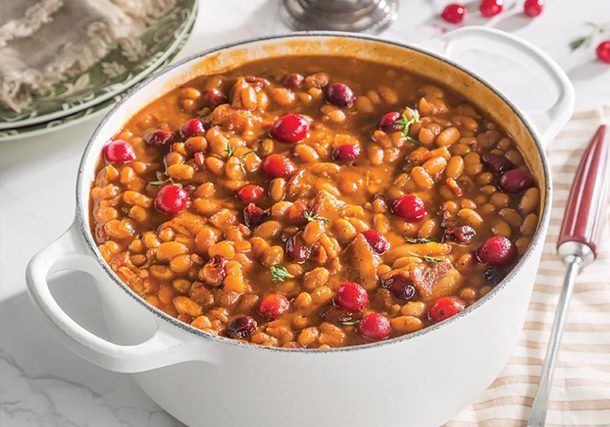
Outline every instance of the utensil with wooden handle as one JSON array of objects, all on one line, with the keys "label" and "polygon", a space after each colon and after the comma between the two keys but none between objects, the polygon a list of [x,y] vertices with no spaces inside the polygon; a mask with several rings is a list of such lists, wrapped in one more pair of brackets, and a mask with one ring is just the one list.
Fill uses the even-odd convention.
[{"label": "utensil with wooden handle", "polygon": [[605,215],[610,177],[608,166],[609,142],[606,136],[607,130],[606,125],[601,125],[590,142],[578,167],[570,192],[557,243],[557,250],[567,268],[552,329],[539,385],[528,420],[528,426],[541,427],[545,425],[546,416],[553,374],[569,303],[572,293],[575,279],[581,269],[596,259]]}]

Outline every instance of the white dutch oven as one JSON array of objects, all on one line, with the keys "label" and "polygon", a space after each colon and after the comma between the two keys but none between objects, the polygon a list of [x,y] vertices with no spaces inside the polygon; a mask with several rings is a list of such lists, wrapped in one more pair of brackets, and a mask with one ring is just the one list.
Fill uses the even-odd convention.
[{"label": "white dutch oven", "polygon": [[[478,396],[503,368],[521,331],[549,220],[551,182],[542,144],[551,140],[572,114],[574,91],[566,75],[547,55],[535,47],[499,31],[470,27],[447,34],[447,56],[456,50],[481,49],[499,54],[529,68],[560,95],[540,129],[488,83],[444,58],[416,47],[358,35],[334,33],[304,33],[259,39],[213,49],[179,63],[144,82],[109,113],[89,141],[79,168],[75,222],[65,234],[33,258],[27,270],[28,289],[34,303],[43,312],[59,339],[72,350],[94,364],[113,371],[128,373],[161,407],[189,426],[256,426],[438,426]],[[164,93],[198,75],[221,71],[250,60],[287,54],[294,55],[329,54],[367,59],[400,66],[451,87],[491,116],[519,144],[541,188],[540,223],[531,245],[512,272],[485,297],[450,319],[413,334],[378,343],[328,350],[297,350],[246,345],[191,328],[151,306],[122,283],[100,256],[90,232],[88,212],[89,193],[97,159],[102,147],[133,114]],[[95,335],[71,319],[59,306],[48,289],[47,275],[62,270],[85,270],[97,279],[101,304],[112,342]]]}]

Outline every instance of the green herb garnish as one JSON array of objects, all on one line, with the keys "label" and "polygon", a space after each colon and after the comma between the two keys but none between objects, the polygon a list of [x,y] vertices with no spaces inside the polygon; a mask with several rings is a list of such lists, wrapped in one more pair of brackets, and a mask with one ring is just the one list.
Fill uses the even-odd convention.
[{"label": "green herb garnish", "polygon": [[173,180],[174,179],[170,177],[164,180],[152,181],[148,183],[148,184],[156,186],[160,186],[170,183],[168,184],[176,185],[181,187],[183,185]]},{"label": "green herb garnish", "polygon": [[403,134],[407,139],[409,141],[417,145],[420,145],[419,141],[409,136],[409,131],[412,124],[419,122],[420,118],[419,112],[417,110],[406,107],[406,110],[412,115],[410,120],[403,111],[401,119],[397,120],[395,123],[401,126]]},{"label": "green herb garnish", "polygon": [[588,22],[585,24],[593,28],[590,34],[575,39],[570,42],[569,45],[572,50],[575,50],[583,46],[590,46],[591,43],[596,36],[610,30],[610,23],[600,24]]},{"label": "green herb garnish", "polygon": [[281,282],[285,280],[287,278],[294,278],[294,275],[290,274],[284,266],[280,265],[273,265],[275,266],[271,266],[270,270],[273,282]]},{"label": "green herb garnish", "polygon": [[318,214],[316,214],[312,215],[310,212],[306,211],[305,210],[304,217],[308,222],[318,221],[323,222],[329,222],[331,221],[327,218],[323,217]]},{"label": "green herb garnish", "polygon": [[424,255],[423,256],[412,252],[409,252],[410,254],[411,255],[421,259],[429,263],[439,263],[443,261],[443,259],[442,258],[432,257]]},{"label": "green herb garnish", "polygon": [[418,244],[423,244],[428,243],[433,241],[432,239],[426,238],[405,238],[405,240],[407,243]]},{"label": "green herb garnish", "polygon": [[231,158],[238,147],[237,146],[231,147],[231,146],[229,142],[227,142],[226,145],[225,152],[227,155],[227,159]]}]

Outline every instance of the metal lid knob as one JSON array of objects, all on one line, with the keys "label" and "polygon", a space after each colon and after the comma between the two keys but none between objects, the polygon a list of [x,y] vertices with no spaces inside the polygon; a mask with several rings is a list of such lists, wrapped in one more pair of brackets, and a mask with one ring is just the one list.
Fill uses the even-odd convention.
[{"label": "metal lid knob", "polygon": [[296,30],[324,30],[377,33],[383,30],[397,18],[398,0],[283,0],[282,17],[290,27]]}]

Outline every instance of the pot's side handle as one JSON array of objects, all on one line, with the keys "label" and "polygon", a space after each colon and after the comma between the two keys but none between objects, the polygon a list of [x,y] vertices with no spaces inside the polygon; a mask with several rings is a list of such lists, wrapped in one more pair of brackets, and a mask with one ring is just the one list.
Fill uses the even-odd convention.
[{"label": "pot's side handle", "polygon": [[551,142],[571,117],[574,107],[575,94],[573,86],[567,75],[555,61],[541,49],[510,34],[502,31],[485,27],[473,26],[463,28],[449,32],[442,38],[446,41],[445,54],[450,59],[463,51],[476,50],[481,50],[502,56],[529,69],[537,75],[543,83],[549,84],[558,94],[556,101],[546,112],[548,120],[542,125],[536,126],[543,143],[547,144]]},{"label": "pot's side handle", "polygon": [[211,356],[201,344],[202,340],[190,340],[168,333],[165,329],[165,325],[156,319],[156,330],[150,338],[140,344],[132,345],[119,345],[106,340],[94,334],[76,322],[58,304],[49,289],[47,278],[51,273],[68,270],[85,272],[97,276],[101,270],[95,259],[89,254],[80,236],[80,230],[75,222],[61,237],[37,254],[30,262],[26,271],[26,278],[28,291],[32,301],[48,320],[58,339],[71,350],[92,363],[109,370],[117,372],[132,373],[142,372],[187,361],[204,359],[210,361],[206,356]]}]

